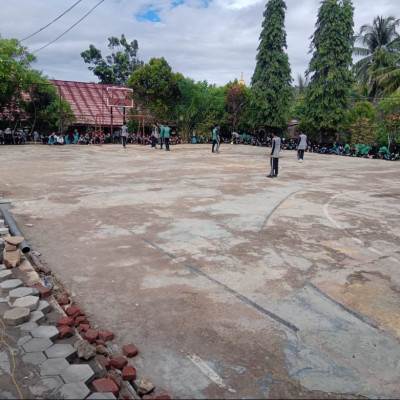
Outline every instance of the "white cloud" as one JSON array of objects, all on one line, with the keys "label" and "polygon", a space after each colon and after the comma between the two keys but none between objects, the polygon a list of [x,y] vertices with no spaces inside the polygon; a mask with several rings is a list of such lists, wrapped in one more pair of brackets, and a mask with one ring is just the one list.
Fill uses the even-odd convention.
[{"label": "white cloud", "polygon": [[[139,43],[139,57],[147,61],[152,57],[165,57],[174,70],[196,80],[204,80],[221,85],[240,76],[243,70],[245,80],[248,84],[255,68],[255,60],[265,5],[265,1],[253,0],[215,0],[209,3],[207,8],[202,7],[204,0],[185,0],[185,4],[172,8],[172,0],[156,0],[151,2],[142,0],[105,0],[94,12],[56,43],[37,53],[38,62],[35,66],[51,78],[82,81],[96,81],[96,77],[88,70],[79,54],[93,44],[107,54],[107,38],[125,33],[128,39],[137,39]],[[22,38],[45,25],[75,2],[73,0],[58,2],[47,0],[0,0],[2,15],[1,33],[3,37],[11,37]],[[290,61],[294,78],[306,70],[309,60],[309,38],[313,33],[318,9],[320,5],[319,0],[287,0],[286,26]],[[99,0],[84,0],[69,13],[50,27],[24,43],[33,51],[54,39],[79,19],[96,4]],[[355,0],[355,27],[357,31],[362,24],[371,22],[376,15],[394,15],[398,12],[397,1],[387,0]],[[158,23],[136,21],[135,14],[151,3],[153,9],[160,9],[159,15],[162,21]]]}]

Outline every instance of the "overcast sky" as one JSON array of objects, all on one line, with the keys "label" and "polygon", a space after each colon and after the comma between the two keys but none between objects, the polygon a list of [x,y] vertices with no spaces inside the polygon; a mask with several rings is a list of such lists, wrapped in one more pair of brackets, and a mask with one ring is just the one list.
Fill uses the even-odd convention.
[{"label": "overcast sky", "polygon": [[[248,0],[106,0],[84,20],[58,41],[36,54],[38,60],[34,67],[43,71],[49,78],[87,82],[92,81],[97,82],[97,78],[89,71],[79,54],[93,44],[107,54],[107,38],[124,33],[129,40],[137,39],[139,44],[139,58],[146,62],[153,57],[165,57],[173,70],[197,81],[202,80],[221,85],[240,77],[242,71],[247,85],[255,69],[255,60],[266,1]],[[46,25],[78,0],[0,0],[1,16],[0,32],[3,37],[21,39]],[[288,44],[288,51],[293,78],[306,70],[310,57],[308,51],[310,42],[309,38],[313,33],[320,0],[286,0],[287,6],[286,25]],[[82,0],[76,7],[48,28],[22,43],[32,52],[53,40],[86,14],[99,0]],[[355,31],[364,23],[371,23],[376,15],[399,17],[399,0],[354,0],[355,12]]]}]

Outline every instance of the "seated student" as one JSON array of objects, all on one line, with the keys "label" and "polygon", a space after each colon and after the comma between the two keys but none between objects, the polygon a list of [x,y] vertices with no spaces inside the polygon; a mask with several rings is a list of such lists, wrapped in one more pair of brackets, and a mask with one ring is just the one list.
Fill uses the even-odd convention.
[{"label": "seated student", "polygon": [[390,151],[389,150],[386,146],[382,146],[379,150],[378,152],[379,158],[389,160],[391,155]]},{"label": "seated student", "polygon": [[101,144],[100,134],[99,136],[99,134],[95,134],[92,141],[93,141],[94,144]]},{"label": "seated student", "polygon": [[55,144],[58,145],[64,145],[64,136],[65,135],[61,134],[57,136],[57,139]]},{"label": "seated student", "polygon": [[73,144],[77,144],[79,140],[80,136],[77,130],[75,130],[73,138],[73,142],[72,142]]},{"label": "seated student", "polygon": [[350,145],[347,143],[346,142],[344,149],[343,155],[349,156],[351,153]]},{"label": "seated student", "polygon": [[83,145],[87,143],[85,143],[85,138],[83,134],[82,133],[79,137],[78,142],[79,145]]},{"label": "seated student", "polygon": [[48,139],[48,145],[55,145],[57,142],[57,135],[56,137],[55,132],[52,132]]},{"label": "seated student", "polygon": [[71,144],[70,139],[68,134],[67,133],[64,137],[64,143],[68,145],[69,144]]}]

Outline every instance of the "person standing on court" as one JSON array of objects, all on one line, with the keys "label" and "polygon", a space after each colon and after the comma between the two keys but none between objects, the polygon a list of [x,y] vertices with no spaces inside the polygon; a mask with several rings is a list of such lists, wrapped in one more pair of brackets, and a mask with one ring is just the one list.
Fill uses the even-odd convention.
[{"label": "person standing on court", "polygon": [[272,139],[272,148],[270,156],[271,167],[271,171],[269,175],[267,175],[267,178],[277,178],[278,174],[279,160],[281,145],[281,140],[279,136],[275,133],[272,133],[273,138]]},{"label": "person standing on court", "polygon": [[166,151],[170,151],[169,145],[170,137],[170,132],[171,128],[169,126],[165,125],[164,126],[164,136]]},{"label": "person standing on court", "polygon": [[156,142],[159,143],[160,136],[159,131],[158,123],[155,123],[154,126],[153,130],[153,134],[156,139]]},{"label": "person standing on court", "polygon": [[212,131],[212,153],[216,152],[215,151],[215,145],[217,145],[216,153],[217,152],[218,154],[219,150],[219,136],[217,126],[214,126],[213,130]]},{"label": "person standing on court", "polygon": [[164,137],[164,129],[165,129],[163,125],[161,124],[159,125],[160,135],[160,149],[164,148],[163,147]]},{"label": "person standing on court", "polygon": [[304,153],[308,146],[307,140],[307,136],[302,132],[301,132],[298,138],[297,147],[297,154],[298,162],[302,163],[304,158]]},{"label": "person standing on court", "polygon": [[127,137],[128,133],[128,126],[127,128],[125,121],[123,125],[121,128],[121,132],[122,144],[123,148],[126,148]]}]

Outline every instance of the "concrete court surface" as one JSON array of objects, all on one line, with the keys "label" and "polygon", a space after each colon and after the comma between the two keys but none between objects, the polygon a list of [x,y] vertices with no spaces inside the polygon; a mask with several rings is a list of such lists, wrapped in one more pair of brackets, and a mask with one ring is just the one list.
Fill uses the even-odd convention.
[{"label": "concrete court surface", "polygon": [[93,323],[116,332],[115,344],[119,346],[132,342],[141,350],[135,363],[139,376],[146,376],[157,386],[173,396],[185,398],[349,398],[353,396],[400,398],[400,216],[400,163],[305,153],[305,163],[298,165],[294,151],[283,151],[279,179],[267,179],[270,149],[247,146],[222,145],[220,154],[211,154],[210,145],[178,145],[168,152],[137,146],[82,146],[56,147],[28,146],[1,146],[0,196],[12,199],[12,214],[34,250],[41,252],[46,263],[84,309]]}]

